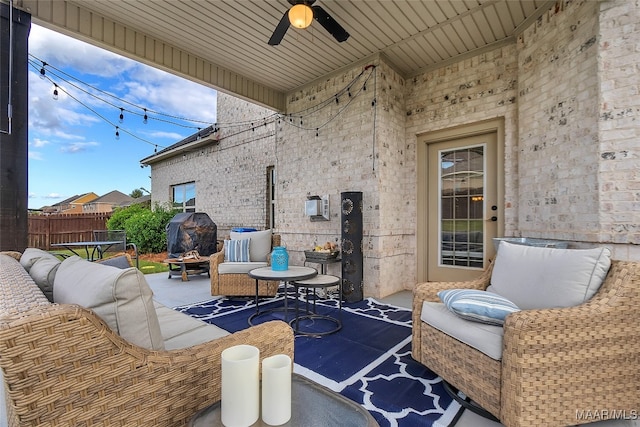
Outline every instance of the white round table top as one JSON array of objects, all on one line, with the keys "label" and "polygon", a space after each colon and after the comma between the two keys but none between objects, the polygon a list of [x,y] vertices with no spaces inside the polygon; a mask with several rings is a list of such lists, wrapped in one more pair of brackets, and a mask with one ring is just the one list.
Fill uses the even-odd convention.
[{"label": "white round table top", "polygon": [[309,279],[299,280],[293,280],[295,285],[300,285],[308,287],[325,287],[337,285],[340,281],[340,277],[330,275],[319,274]]},{"label": "white round table top", "polygon": [[248,274],[251,278],[262,280],[281,280],[285,281],[302,280],[312,278],[318,274],[315,268],[299,266],[289,266],[288,270],[284,270],[280,271],[274,270],[269,266],[265,267],[262,267],[251,270]]}]

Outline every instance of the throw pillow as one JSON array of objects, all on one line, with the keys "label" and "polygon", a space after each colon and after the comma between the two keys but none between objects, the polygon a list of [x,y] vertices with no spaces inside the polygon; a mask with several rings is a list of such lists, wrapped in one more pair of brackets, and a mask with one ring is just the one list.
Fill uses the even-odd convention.
[{"label": "throw pillow", "polygon": [[236,240],[232,239],[233,240],[224,240],[224,246],[225,262],[251,262],[250,253],[250,243],[251,239]]},{"label": "throw pillow", "polygon": [[251,232],[236,232],[232,231],[229,237],[233,240],[251,239],[251,243],[249,251],[249,257],[252,262],[266,262],[269,254],[271,253],[272,247],[272,229],[267,230]]},{"label": "throw pillow", "polygon": [[574,306],[584,303],[594,295],[602,284],[611,264],[610,257],[611,253],[608,248],[580,249],[562,249],[528,246],[513,244],[504,241],[500,243],[491,278],[491,285],[486,289],[509,299],[522,309],[560,308]]},{"label": "throw pillow", "polygon": [[44,256],[46,257],[37,258],[29,270],[29,274],[50,302],[53,302],[53,288],[56,274],[58,269],[61,264],[61,261],[54,257],[52,258]]},{"label": "throw pillow", "polygon": [[152,350],[164,350],[164,344],[159,323],[152,298],[153,294],[142,273],[134,267],[123,269],[87,261],[77,256],[73,256],[63,261],[59,267],[54,280],[53,294],[55,304],[76,304],[94,311],[112,330],[131,343]]},{"label": "throw pillow", "polygon": [[498,325],[502,326],[507,315],[521,310],[514,303],[503,297],[494,293],[480,290],[460,289],[449,289],[451,290],[440,291],[438,295],[448,309],[463,319],[479,322],[492,325]]},{"label": "throw pillow", "polygon": [[122,269],[124,269],[132,267],[131,263],[131,259],[129,255],[125,254],[119,254],[111,257],[96,261],[101,264],[116,267]]}]

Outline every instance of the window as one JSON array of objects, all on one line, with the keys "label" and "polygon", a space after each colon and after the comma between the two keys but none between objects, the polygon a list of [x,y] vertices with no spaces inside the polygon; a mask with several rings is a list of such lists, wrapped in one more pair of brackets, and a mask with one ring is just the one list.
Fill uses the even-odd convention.
[{"label": "window", "polygon": [[267,228],[273,229],[275,225],[275,199],[276,183],[275,170],[274,166],[269,166],[267,169],[267,217],[266,224]]},{"label": "window", "polygon": [[172,186],[172,199],[173,207],[184,212],[195,212],[196,200],[195,182],[188,183]]}]

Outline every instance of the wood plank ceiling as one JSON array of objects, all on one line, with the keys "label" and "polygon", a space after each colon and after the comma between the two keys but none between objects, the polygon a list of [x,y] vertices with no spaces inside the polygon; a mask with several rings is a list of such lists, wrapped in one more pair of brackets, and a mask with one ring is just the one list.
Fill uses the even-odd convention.
[{"label": "wood plank ceiling", "polygon": [[277,109],[283,109],[286,94],[302,86],[353,64],[370,60],[379,54],[384,55],[403,77],[408,78],[467,56],[471,56],[505,43],[513,43],[520,32],[557,3],[549,0],[460,0],[456,1],[378,0],[345,1],[341,0],[317,0],[313,5],[320,5],[349,32],[351,38],[340,44],[316,21],[306,31],[290,28],[279,46],[269,46],[267,42],[277,24],[291,5],[285,0],[116,0],[15,0],[17,6],[32,13],[34,22],[185,76]]}]

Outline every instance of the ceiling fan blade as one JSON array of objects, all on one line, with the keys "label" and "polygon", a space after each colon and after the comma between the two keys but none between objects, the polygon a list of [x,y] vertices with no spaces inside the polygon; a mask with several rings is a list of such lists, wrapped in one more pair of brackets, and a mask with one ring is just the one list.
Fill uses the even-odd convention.
[{"label": "ceiling fan blade", "polygon": [[314,18],[339,42],[346,41],[350,36],[348,32],[333,18],[320,6],[312,6],[314,13]]},{"label": "ceiling fan blade", "polygon": [[288,29],[290,24],[288,15],[288,11],[284,13],[284,14],[274,31],[267,44],[274,46],[279,44],[282,40]]}]

